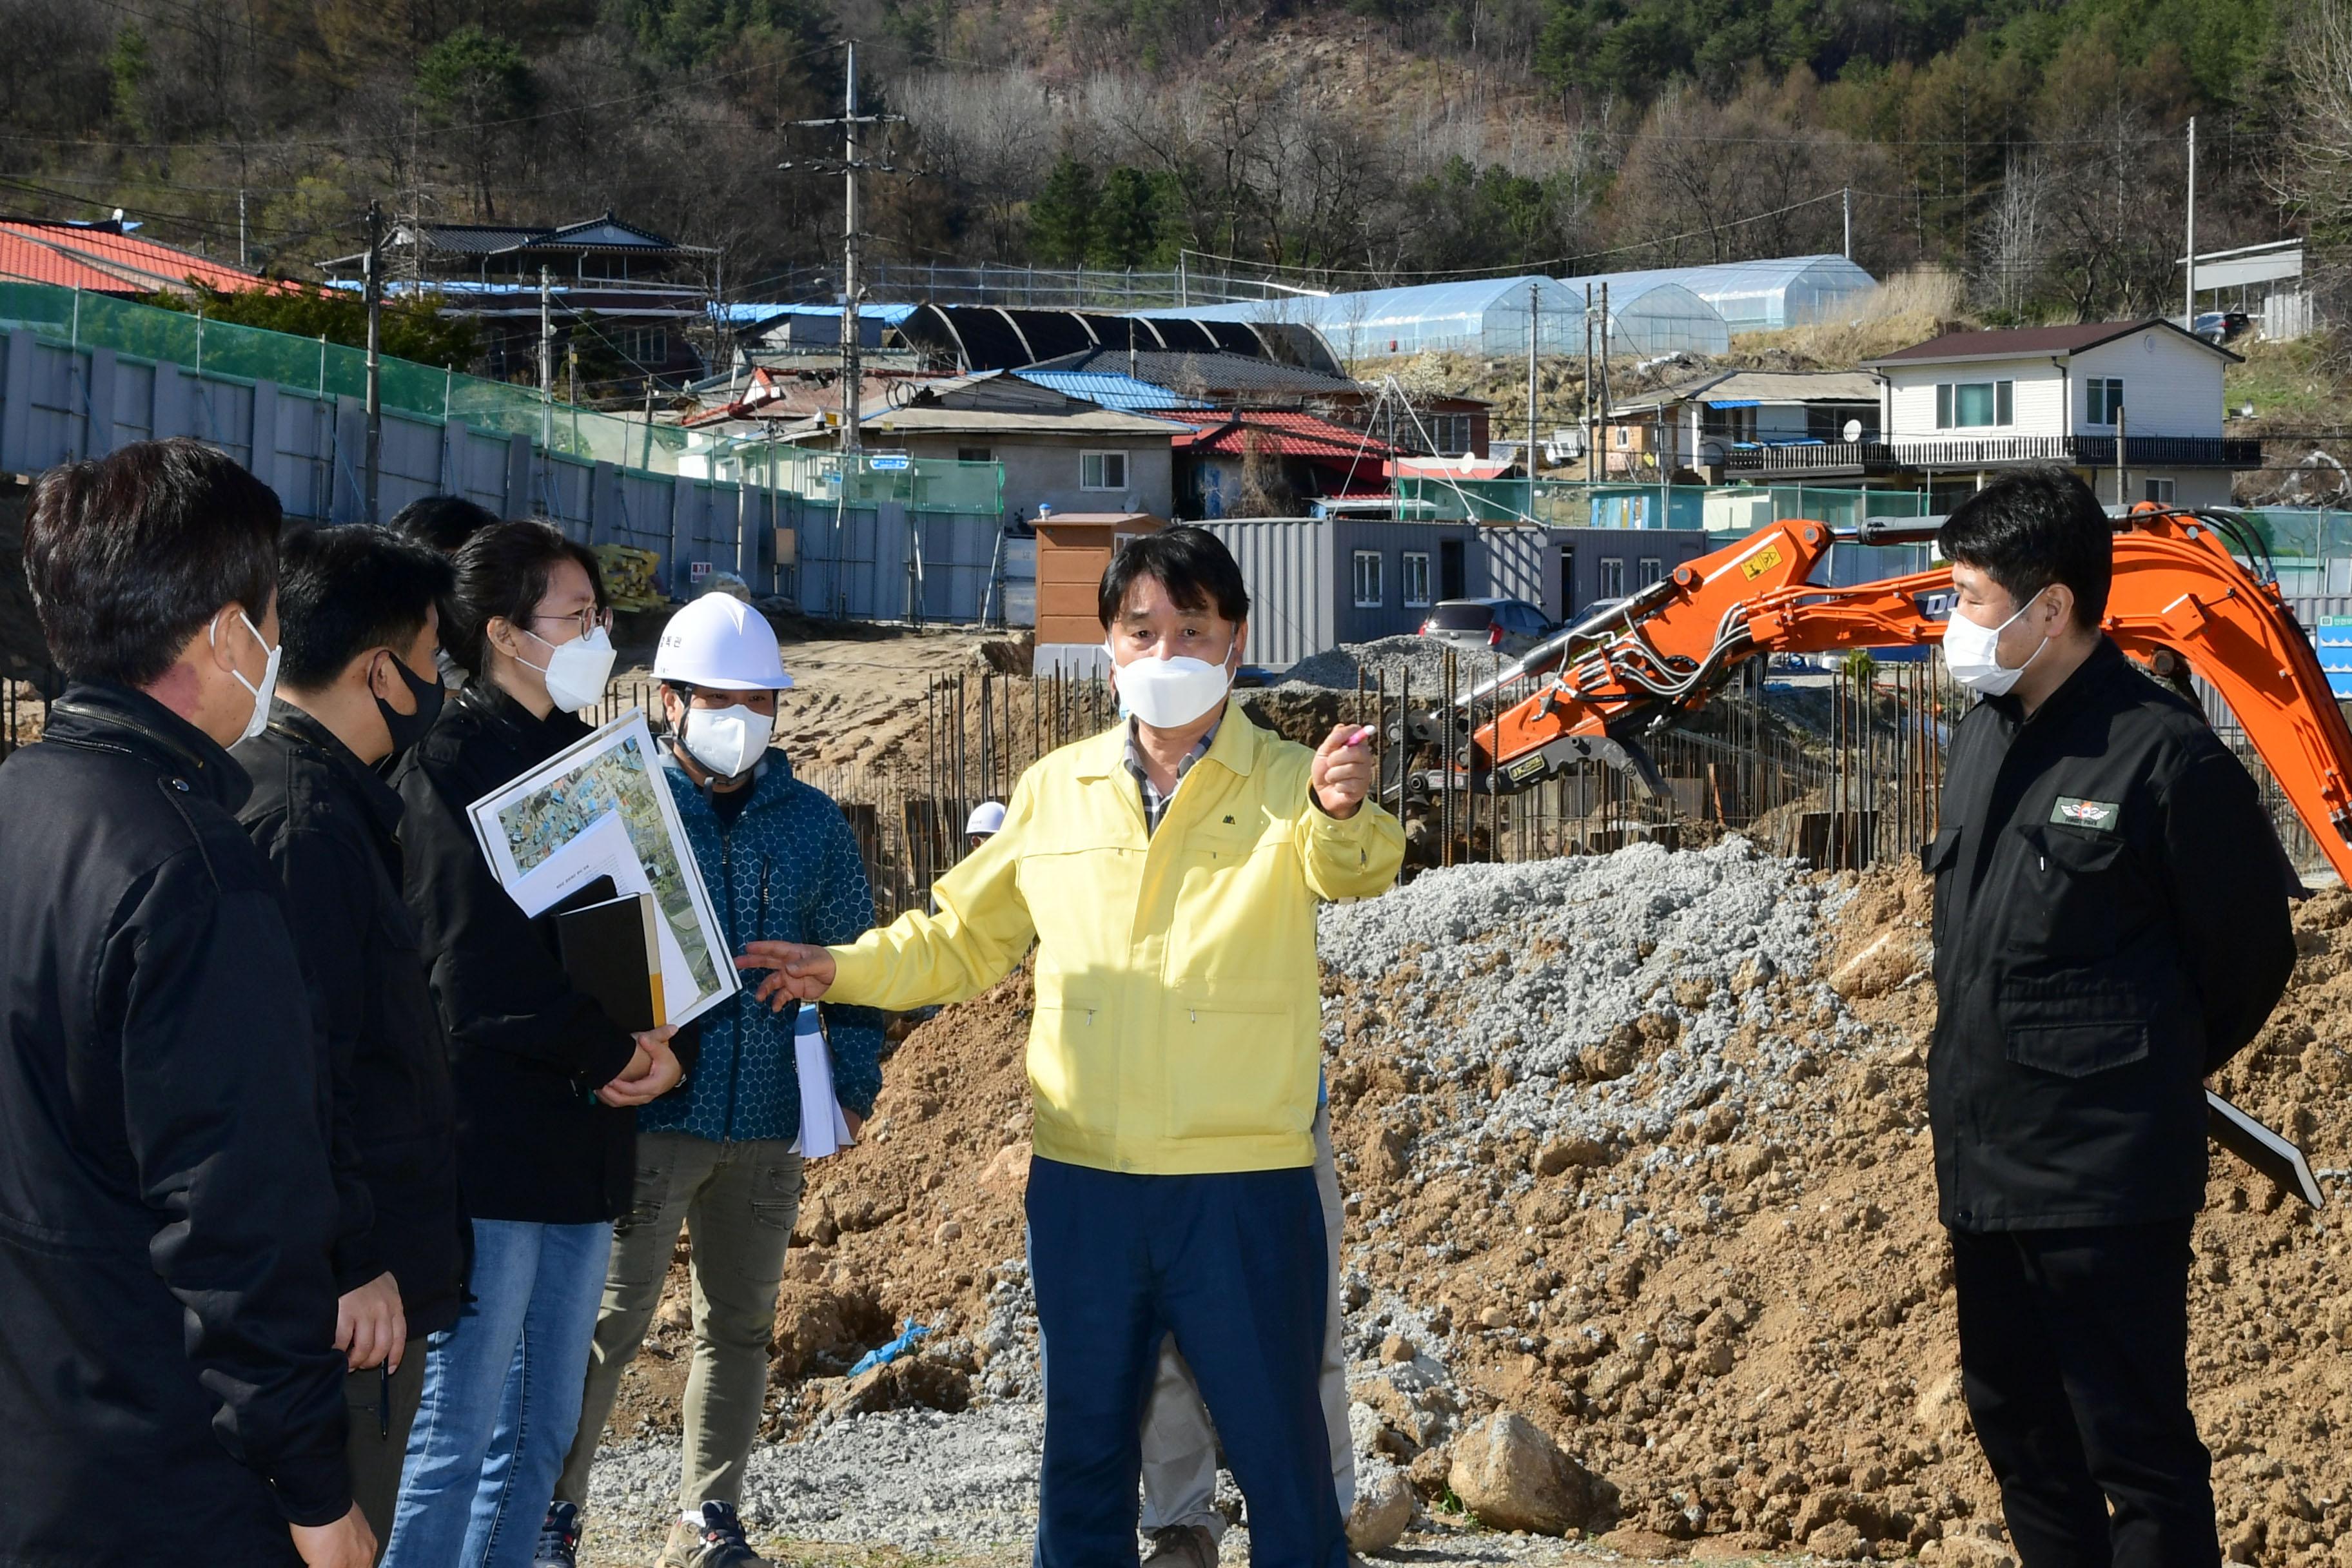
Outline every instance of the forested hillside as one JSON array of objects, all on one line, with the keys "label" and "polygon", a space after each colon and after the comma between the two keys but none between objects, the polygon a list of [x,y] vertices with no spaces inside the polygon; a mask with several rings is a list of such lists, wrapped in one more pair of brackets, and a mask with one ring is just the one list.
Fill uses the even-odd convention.
[{"label": "forested hillside", "polygon": [[363,205],[456,220],[566,221],[610,209],[691,242],[722,247],[727,294],[763,298],[837,247],[839,182],[811,167],[834,143],[790,122],[838,110],[843,40],[857,38],[867,104],[906,118],[875,132],[894,173],[875,176],[868,201],[876,252],[904,259],[1164,268],[1291,267],[1341,282],[1535,264],[1557,272],[1839,248],[1850,202],[1855,258],[1881,273],[1933,261],[1964,275],[1973,309],[1996,321],[2177,307],[2188,118],[2198,116],[2200,249],[2337,223],[2329,86],[2352,80],[2339,0],[2291,7],[2266,0],[0,0],[5,205],[18,213],[92,217],[121,205],[158,237],[234,256],[243,197],[248,253],[284,272],[356,248]]}]

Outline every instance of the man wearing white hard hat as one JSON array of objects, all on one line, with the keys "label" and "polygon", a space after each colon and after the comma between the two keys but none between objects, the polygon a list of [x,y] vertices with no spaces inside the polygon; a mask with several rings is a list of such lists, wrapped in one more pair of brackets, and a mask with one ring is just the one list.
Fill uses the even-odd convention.
[{"label": "man wearing white hard hat", "polygon": [[968,819],[966,831],[968,849],[978,849],[1003,827],[1006,817],[1006,808],[1002,802],[992,799],[982,802],[972,810]]},{"label": "man wearing white hard hat", "polygon": [[[759,1568],[737,1519],[745,1464],[762,1417],[777,1291],[803,1184],[793,1013],[773,1014],[746,992],[699,1019],[699,1058],[687,1083],[640,1110],[635,1200],[617,1224],[580,1426],[556,1493],[558,1505],[585,1506],[591,1466],[624,1369],[647,1331],[683,1220],[693,1235],[694,1352],[684,1399],[683,1473],[677,1510],[659,1568]],[[678,610],[663,631],[654,665],[669,735],[664,766],[688,839],[731,946],[757,940],[851,942],[872,925],[872,895],[855,838],[835,801],[795,777],[784,752],[771,748],[779,692],[791,686],[772,628],[754,607],[716,592]],[[883,1016],[873,1009],[822,1005],[835,1095],[854,1133],[879,1091]]]}]

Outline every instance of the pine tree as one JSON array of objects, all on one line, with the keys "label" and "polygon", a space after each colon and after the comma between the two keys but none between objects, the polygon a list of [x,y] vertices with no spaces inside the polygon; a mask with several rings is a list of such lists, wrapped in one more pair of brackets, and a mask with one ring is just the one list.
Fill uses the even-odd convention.
[{"label": "pine tree", "polygon": [[1093,168],[1066,152],[1058,160],[1029,207],[1031,251],[1035,259],[1053,265],[1076,266],[1084,262],[1095,244],[1101,195]]}]

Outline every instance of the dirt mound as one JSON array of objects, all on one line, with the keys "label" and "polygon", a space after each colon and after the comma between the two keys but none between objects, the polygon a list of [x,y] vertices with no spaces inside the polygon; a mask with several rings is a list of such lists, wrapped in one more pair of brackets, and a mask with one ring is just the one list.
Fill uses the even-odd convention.
[{"label": "dirt mound", "polygon": [[[1923,1067],[1935,1005],[1927,973],[1927,885],[1913,871],[1814,877],[1735,843],[1674,856],[1652,847],[1542,867],[1468,867],[1326,915],[1326,1018],[1334,1121],[1349,1213],[1345,1296],[1359,1446],[1401,1466],[1432,1508],[1442,1506],[1453,1436],[1498,1409],[1525,1415],[1605,1483],[1613,1504],[1591,1527],[1753,1550],[1812,1542],[1822,1552],[1900,1556],[1946,1536],[1998,1535],[1999,1507],[1959,1398],[1947,1247],[1936,1219]],[[773,1434],[790,1434],[860,1409],[1034,1398],[1034,1326],[1020,1257],[1029,1111],[1023,1062],[1030,990],[1019,975],[916,1028],[888,1064],[875,1126],[861,1147],[814,1168],[778,1321]],[[2232,1559],[2262,1568],[2352,1561],[2352,1256],[2335,1226],[2217,1153],[2192,1300],[2192,1383]],[[2295,985],[2260,1040],[2221,1076],[2223,1091],[2304,1141],[2334,1185],[2352,1161],[2352,1135],[2331,1111],[2352,1079],[2352,893],[2330,892],[2301,907]],[[673,1427],[685,1335],[665,1321],[615,1433]],[[848,1363],[913,1321],[933,1326],[916,1372],[847,1381]],[[683,1270],[664,1315],[683,1323]],[[1932,1554],[1971,1561],[1963,1542]]]}]

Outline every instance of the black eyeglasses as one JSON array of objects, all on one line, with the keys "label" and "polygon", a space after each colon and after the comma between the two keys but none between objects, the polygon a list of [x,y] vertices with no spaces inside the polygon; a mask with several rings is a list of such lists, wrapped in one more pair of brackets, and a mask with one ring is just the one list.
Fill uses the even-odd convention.
[{"label": "black eyeglasses", "polygon": [[576,624],[580,637],[584,637],[598,630],[609,633],[614,623],[614,615],[612,609],[590,607],[582,610],[572,616],[551,616],[535,614],[530,617],[535,623],[565,622]]}]

